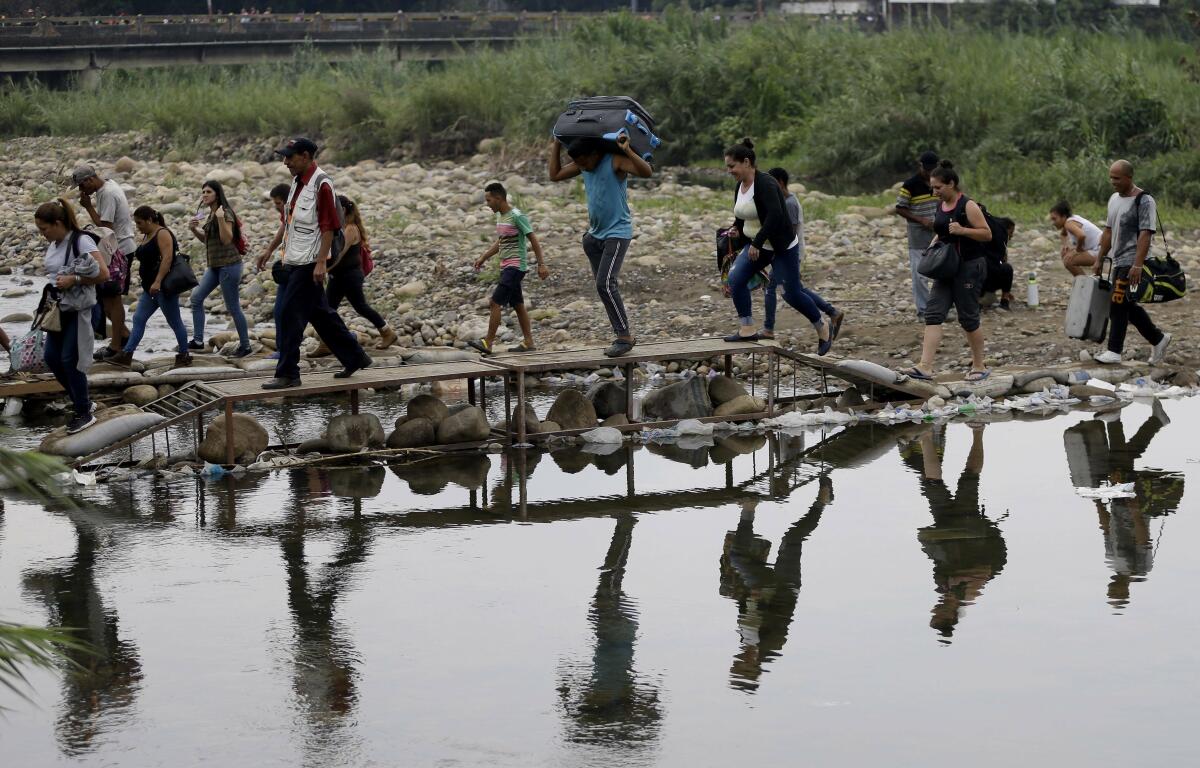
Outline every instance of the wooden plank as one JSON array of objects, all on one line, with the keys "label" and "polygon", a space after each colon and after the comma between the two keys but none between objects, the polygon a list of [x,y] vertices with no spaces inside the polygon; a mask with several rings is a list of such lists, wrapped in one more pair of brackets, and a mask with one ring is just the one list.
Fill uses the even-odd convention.
[{"label": "wooden plank", "polygon": [[311,373],[303,376],[301,385],[283,390],[264,390],[261,386],[270,376],[213,382],[207,385],[220,396],[239,401],[262,400],[286,397],[304,397],[326,393],[349,392],[368,388],[389,387],[439,380],[503,375],[503,369],[488,363],[473,361],[452,361],[452,362],[368,368],[355,373],[353,377],[346,379],[335,378],[333,372]]},{"label": "wooden plank", "polygon": [[32,395],[63,393],[62,387],[54,378],[45,380],[17,380],[0,382],[0,399],[11,397],[24,397]]},{"label": "wooden plank", "polygon": [[605,356],[603,348],[522,353],[500,353],[489,358],[489,362],[513,370],[536,372],[582,368],[595,368],[666,360],[701,359],[737,354],[762,353],[770,348],[755,342],[729,343],[718,337],[686,340],[676,340],[638,344],[630,354],[615,358]]}]

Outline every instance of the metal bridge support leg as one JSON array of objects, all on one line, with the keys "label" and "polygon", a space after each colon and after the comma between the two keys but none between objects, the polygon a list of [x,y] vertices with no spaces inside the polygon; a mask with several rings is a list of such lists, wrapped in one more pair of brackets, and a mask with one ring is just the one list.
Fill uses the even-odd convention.
[{"label": "metal bridge support leg", "polygon": [[624,365],[624,372],[626,383],[626,408],[625,412],[628,422],[632,424],[635,420],[634,411],[634,386],[633,377],[634,365],[631,363]]},{"label": "metal bridge support leg", "polygon": [[510,447],[513,443],[513,425],[511,422],[512,415],[511,402],[511,391],[512,375],[505,375],[504,380],[505,414],[505,421],[504,419],[507,442]]},{"label": "metal bridge support leg", "polygon": [[518,443],[522,444],[526,443],[526,431],[525,408],[526,399],[525,390],[525,377],[523,369],[517,372],[517,401],[515,419],[517,431],[517,437]]},{"label": "metal bridge support leg", "polygon": [[359,406],[360,398],[358,388],[350,391],[349,396],[350,404],[351,415],[359,415]]},{"label": "metal bridge support leg", "polygon": [[468,403],[471,405],[476,405],[475,380],[469,377],[466,379],[467,387]]},{"label": "metal bridge support leg", "polygon": [[235,461],[234,445],[233,404],[232,400],[227,400],[225,404],[225,456],[227,465],[233,465]]},{"label": "metal bridge support leg", "polygon": [[728,377],[732,377],[733,373],[732,368],[732,355],[727,354],[724,357],[723,365],[724,363],[724,374]]},{"label": "metal bridge support leg", "polygon": [[778,365],[777,356],[772,352],[768,352],[768,371],[767,394],[767,414],[769,418],[774,416],[776,398]]}]

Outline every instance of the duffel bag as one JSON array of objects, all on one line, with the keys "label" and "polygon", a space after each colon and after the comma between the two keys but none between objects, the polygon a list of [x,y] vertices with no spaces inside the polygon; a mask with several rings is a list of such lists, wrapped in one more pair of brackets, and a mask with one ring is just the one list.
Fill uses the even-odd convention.
[{"label": "duffel bag", "polygon": [[1147,259],[1143,265],[1137,298],[1140,303],[1160,303],[1172,301],[1183,297],[1186,292],[1186,277],[1180,264],[1171,255],[1165,257]]}]

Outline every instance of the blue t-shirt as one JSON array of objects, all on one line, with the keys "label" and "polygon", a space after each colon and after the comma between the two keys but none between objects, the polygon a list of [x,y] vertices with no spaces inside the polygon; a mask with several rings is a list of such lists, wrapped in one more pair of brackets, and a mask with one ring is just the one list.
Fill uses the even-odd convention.
[{"label": "blue t-shirt", "polygon": [[625,239],[633,239],[632,219],[627,200],[627,180],[619,177],[613,167],[613,159],[611,154],[605,154],[594,171],[581,170],[587,198],[589,221],[589,234],[598,239],[620,238]]}]

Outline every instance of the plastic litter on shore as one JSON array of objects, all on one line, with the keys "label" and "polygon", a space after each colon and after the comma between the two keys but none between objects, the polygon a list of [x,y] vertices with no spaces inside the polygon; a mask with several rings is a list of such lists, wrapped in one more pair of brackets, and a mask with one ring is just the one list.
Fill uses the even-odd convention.
[{"label": "plastic litter on shore", "polygon": [[1106,484],[1099,487],[1076,487],[1075,492],[1081,497],[1105,501],[1122,498],[1131,498],[1135,496],[1135,482],[1120,484]]}]

